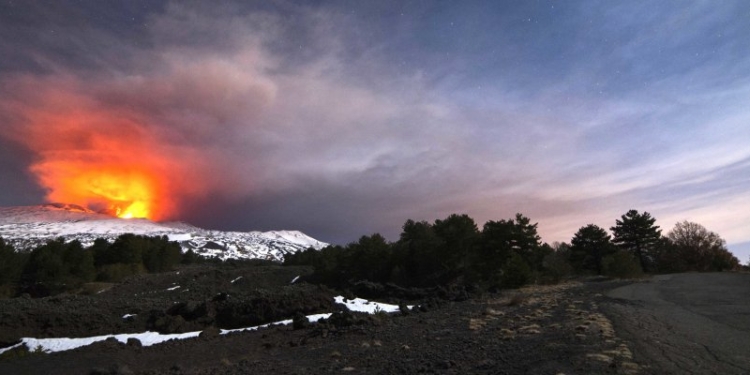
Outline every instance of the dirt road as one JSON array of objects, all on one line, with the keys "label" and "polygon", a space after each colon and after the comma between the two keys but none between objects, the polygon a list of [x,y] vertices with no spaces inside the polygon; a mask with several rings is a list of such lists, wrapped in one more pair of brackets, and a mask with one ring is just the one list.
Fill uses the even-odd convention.
[{"label": "dirt road", "polygon": [[699,273],[656,276],[648,281],[620,287],[609,292],[610,302],[601,304],[603,311],[611,318],[619,337],[630,341],[635,361],[646,366],[642,372],[658,374],[750,374],[750,274],[726,273],[698,274]]}]

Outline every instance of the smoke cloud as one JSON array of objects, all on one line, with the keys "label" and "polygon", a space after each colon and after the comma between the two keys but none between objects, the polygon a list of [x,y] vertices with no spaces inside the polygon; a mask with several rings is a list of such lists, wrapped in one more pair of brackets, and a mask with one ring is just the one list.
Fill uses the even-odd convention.
[{"label": "smoke cloud", "polygon": [[236,196],[252,192],[249,180],[242,179],[237,183],[228,183],[225,177],[237,174],[228,160],[233,156],[223,148],[243,128],[230,120],[242,118],[252,126],[252,122],[274,99],[275,85],[238,66],[243,63],[251,67],[252,62],[239,58],[235,61],[225,62],[210,58],[178,65],[173,62],[174,57],[165,57],[160,71],[147,75],[111,76],[101,75],[85,78],[73,75],[59,76],[22,76],[6,81],[6,85],[13,88],[13,100],[2,102],[2,111],[12,114],[15,120],[1,130],[3,136],[24,145],[37,156],[29,169],[46,190],[48,200],[78,203],[105,209],[114,202],[128,206],[136,201],[148,206],[146,216],[156,219],[173,218],[185,213],[185,201],[211,193]]},{"label": "smoke cloud", "polygon": [[126,216],[184,220],[200,226],[228,230],[298,229],[327,242],[343,243],[377,231],[394,240],[405,219],[431,220],[465,212],[479,222],[511,218],[518,211],[537,222],[544,241],[568,241],[579,227],[592,223],[608,229],[628,209],[651,212],[665,230],[682,219],[701,223],[733,243],[747,243],[749,158],[746,102],[750,99],[748,76],[749,59],[732,51],[750,50],[742,4],[720,8],[695,3],[676,15],[670,6],[648,2],[629,2],[616,11],[593,2],[555,4],[549,9],[526,3],[478,2],[473,5],[413,2],[204,2],[132,1],[120,3],[48,4],[0,4],[0,158],[0,201],[33,203],[34,197],[82,204]]},{"label": "smoke cloud", "polygon": [[[265,68],[257,46],[251,45],[221,56],[194,49],[182,50],[168,46],[139,51],[138,65],[124,71],[77,71],[67,66],[51,65],[54,74],[16,74],[3,80],[3,99],[0,109],[8,120],[0,132],[3,137],[26,147],[35,157],[28,169],[44,189],[48,200],[84,204],[96,209],[137,210],[134,215],[160,219],[178,218],[191,209],[187,202],[214,193],[230,199],[253,193],[253,158],[238,163],[237,158],[248,155],[240,149],[244,139],[252,134],[262,113],[275,101],[276,85],[261,72]],[[140,67],[145,62],[149,63],[147,70]],[[165,28],[158,22],[156,28]]]},{"label": "smoke cloud", "polygon": [[[119,52],[107,47],[105,56],[128,56],[114,65],[107,59],[93,70],[88,57],[84,68],[46,56],[35,61],[49,74],[22,72],[4,77],[1,110],[8,120],[0,135],[26,147],[35,157],[29,169],[50,200],[74,203],[160,220],[185,219],[201,223],[207,216],[233,222],[210,210],[226,210],[238,204],[248,208],[268,207],[268,202],[274,202],[275,209],[261,210],[266,226],[281,225],[303,214],[290,208],[310,209],[328,216],[347,216],[346,211],[360,205],[359,221],[368,221],[368,206],[377,201],[394,209],[423,191],[464,161],[451,156],[472,152],[466,134],[451,129],[454,115],[429,98],[420,96],[428,84],[418,75],[385,84],[378,77],[392,74],[374,59],[352,58],[340,31],[351,26],[351,19],[337,13],[296,6],[285,10],[299,18],[294,25],[283,23],[279,13],[256,10],[248,11],[229,5],[213,8],[198,4],[176,4],[169,5],[163,13],[149,18],[147,48],[124,45]],[[118,45],[113,36],[97,33],[96,39]],[[299,202],[300,196],[317,197],[311,201]],[[257,224],[253,218],[243,220],[246,226]],[[301,227],[315,226],[315,218]],[[403,209],[395,221],[403,221]],[[457,189],[442,181],[448,190]]]}]

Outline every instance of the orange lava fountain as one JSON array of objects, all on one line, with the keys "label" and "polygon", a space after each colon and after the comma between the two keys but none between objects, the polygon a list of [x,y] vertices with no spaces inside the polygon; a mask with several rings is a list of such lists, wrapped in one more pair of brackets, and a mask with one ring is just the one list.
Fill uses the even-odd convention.
[{"label": "orange lava fountain", "polygon": [[[98,85],[68,77],[38,78],[23,76],[9,81],[6,87],[13,87],[18,99],[0,102],[0,113],[13,114],[8,116],[12,121],[0,124],[0,137],[12,140],[26,147],[34,156],[29,169],[41,187],[46,189],[46,201],[75,204],[122,218],[147,218],[153,220],[175,219],[191,206],[183,204],[217,187],[216,164],[210,152],[203,149],[200,138],[195,136],[196,129],[203,129],[189,121],[196,121],[192,116],[186,116],[187,125],[175,124],[184,113],[177,110],[178,116],[162,108],[170,105],[135,100],[133,92],[149,92],[138,86],[132,91],[127,85],[117,86]],[[210,136],[211,132],[196,134]]]},{"label": "orange lava fountain", "polygon": [[159,198],[163,191],[161,187],[165,183],[152,171],[148,171],[148,165],[142,166],[112,165],[92,166],[87,163],[78,165],[57,161],[49,161],[34,165],[32,169],[38,176],[42,185],[50,188],[46,200],[53,202],[61,202],[81,204],[98,211],[122,218],[142,218],[157,219],[163,217],[167,212],[166,207],[158,207],[163,200]]},{"label": "orange lava fountain", "polygon": [[89,205],[96,205],[100,199],[106,207],[106,211],[121,218],[151,218],[155,212],[154,199],[155,190],[153,180],[146,175],[113,169],[100,171],[83,171],[77,175],[71,176],[70,181],[62,181],[63,184],[70,187],[73,191],[65,192],[66,189],[58,189],[55,195],[63,195],[56,201],[66,201],[65,196],[77,195],[77,191],[84,193],[88,197],[80,197],[89,201]]},{"label": "orange lava fountain", "polygon": [[[46,201],[76,204],[121,218],[146,218],[154,220],[161,220],[176,214],[174,202],[183,190],[178,184],[198,166],[189,159],[194,157],[189,152],[165,144],[145,124],[149,122],[136,113],[120,112],[94,106],[85,98],[40,90],[45,94],[47,107],[25,108],[26,123],[14,129],[12,136],[35,152],[37,157],[30,167],[30,171],[47,191]],[[184,189],[189,195],[191,187]]]}]

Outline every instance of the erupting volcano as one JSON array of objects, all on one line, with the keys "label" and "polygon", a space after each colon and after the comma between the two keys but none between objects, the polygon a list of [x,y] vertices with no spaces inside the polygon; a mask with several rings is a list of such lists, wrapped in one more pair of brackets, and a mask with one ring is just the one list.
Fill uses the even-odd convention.
[{"label": "erupting volcano", "polygon": [[142,166],[126,165],[92,165],[88,163],[78,164],[55,161],[48,161],[33,166],[32,171],[36,173],[41,184],[49,189],[47,196],[47,201],[71,203],[82,205],[96,211],[127,219],[132,218],[160,219],[168,212],[166,208],[158,205],[165,200],[159,198],[163,191],[161,187],[166,184],[155,171],[149,170],[148,164]]},{"label": "erupting volcano", "polygon": [[84,77],[63,74],[38,76],[22,75],[7,78],[0,82],[0,93],[6,88],[12,88],[12,99],[0,100],[0,138],[15,142],[28,151],[30,172],[46,193],[46,201],[75,204],[123,218],[147,218],[156,221],[178,219],[194,206],[188,204],[213,193],[228,201],[250,195],[253,189],[251,159],[237,156],[245,152],[245,142],[253,132],[254,120],[274,100],[276,86],[253,69],[253,60],[241,59],[241,64],[228,64],[222,59],[197,60],[187,64],[183,58],[175,60],[168,53],[163,59],[156,59],[153,69],[143,74],[103,74]]},{"label": "erupting volcano", "polygon": [[204,150],[185,141],[184,134],[160,125],[160,119],[155,119],[132,107],[124,108],[117,101],[107,102],[84,95],[71,82],[55,82],[48,84],[44,82],[25,81],[16,86],[26,88],[25,92],[30,98],[6,109],[24,119],[13,126],[0,130],[0,134],[26,146],[35,156],[29,169],[41,187],[46,189],[46,201],[74,204],[122,218],[147,218],[153,220],[176,219],[179,214],[177,202],[189,200],[212,189],[211,183],[219,179],[209,178],[216,169]]},{"label": "erupting volcano", "polygon": [[59,189],[55,189],[47,199],[64,202],[73,201],[83,201],[91,208],[108,213],[121,218],[154,218],[159,210],[155,206],[154,198],[156,191],[154,178],[142,173],[132,172],[114,167],[109,169],[95,170],[83,170],[64,178]]}]

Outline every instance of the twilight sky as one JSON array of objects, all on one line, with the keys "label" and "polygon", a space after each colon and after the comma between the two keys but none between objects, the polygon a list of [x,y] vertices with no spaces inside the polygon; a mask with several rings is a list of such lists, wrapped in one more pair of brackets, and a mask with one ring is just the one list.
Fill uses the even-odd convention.
[{"label": "twilight sky", "polygon": [[720,234],[744,264],[750,251],[750,1],[368,1],[19,1],[0,1],[0,206],[36,204],[57,193],[49,187],[72,170],[114,164],[148,165],[141,172],[158,176],[163,219],[180,219],[203,227],[230,230],[297,229],[326,242],[345,243],[376,231],[395,241],[405,219],[433,221],[453,213],[467,213],[481,224],[523,213],[537,223],[544,241],[569,241],[577,229],[591,222],[607,229],[629,209],[651,212],[666,234],[679,220],[695,221]]}]

